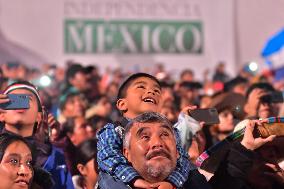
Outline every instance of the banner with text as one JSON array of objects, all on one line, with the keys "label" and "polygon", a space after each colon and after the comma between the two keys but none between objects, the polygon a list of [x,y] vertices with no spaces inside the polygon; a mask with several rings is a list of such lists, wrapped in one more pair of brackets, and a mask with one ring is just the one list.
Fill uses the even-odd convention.
[{"label": "banner with text", "polygon": [[227,71],[231,74],[235,74],[235,53],[233,15],[233,1],[221,0],[212,1],[208,0],[133,0],[56,0],[42,1],[32,0],[26,1],[8,0],[10,1],[0,0],[1,10],[1,30],[7,41],[15,43],[17,47],[26,48],[26,51],[34,52],[48,62],[55,62],[59,65],[70,59],[87,64],[96,63],[100,68],[113,67],[120,67],[127,70],[138,70],[142,71],[151,69],[155,63],[163,63],[167,69],[176,74],[186,68],[190,68],[196,72],[197,77],[201,77],[204,70],[209,69],[213,71],[219,60],[227,63]]}]

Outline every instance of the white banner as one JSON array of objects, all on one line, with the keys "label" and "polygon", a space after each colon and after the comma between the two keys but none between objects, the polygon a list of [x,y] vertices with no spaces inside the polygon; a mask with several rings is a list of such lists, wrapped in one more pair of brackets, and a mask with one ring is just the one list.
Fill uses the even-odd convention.
[{"label": "white banner", "polygon": [[203,71],[208,68],[213,71],[216,64],[220,61],[227,62],[226,70],[232,75],[236,73],[235,61],[233,11],[233,1],[223,0],[212,1],[208,0],[133,0],[53,0],[43,1],[31,0],[27,1],[13,0],[1,0],[1,30],[7,40],[14,44],[19,44],[22,48],[30,51],[43,59],[47,62],[52,62],[63,65],[66,60],[75,60],[87,64],[96,63],[100,68],[111,67],[121,67],[127,70],[140,71],[151,70],[154,63],[164,63],[166,68],[174,74],[185,68],[192,68],[200,79]]}]

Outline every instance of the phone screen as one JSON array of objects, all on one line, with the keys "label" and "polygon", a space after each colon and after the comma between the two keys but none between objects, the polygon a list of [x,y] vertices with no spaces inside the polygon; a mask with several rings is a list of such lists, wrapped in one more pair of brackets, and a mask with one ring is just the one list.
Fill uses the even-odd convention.
[{"label": "phone screen", "polygon": [[0,104],[0,108],[5,110],[22,109],[28,109],[29,107],[29,96],[26,94],[9,94],[7,95],[10,100],[10,101],[6,103]]},{"label": "phone screen", "polygon": [[206,109],[196,109],[189,112],[190,116],[194,118],[196,120],[200,122],[203,121],[207,125],[217,124],[220,123],[218,112],[216,108],[208,108]]}]

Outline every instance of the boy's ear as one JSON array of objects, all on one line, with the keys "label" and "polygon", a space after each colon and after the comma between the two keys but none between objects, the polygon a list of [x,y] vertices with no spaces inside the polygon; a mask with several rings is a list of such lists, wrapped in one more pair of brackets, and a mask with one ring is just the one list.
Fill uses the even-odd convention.
[{"label": "boy's ear", "polygon": [[123,111],[127,111],[128,107],[127,109],[127,103],[126,99],[122,98],[120,99],[118,99],[116,105],[119,110],[125,112]]}]

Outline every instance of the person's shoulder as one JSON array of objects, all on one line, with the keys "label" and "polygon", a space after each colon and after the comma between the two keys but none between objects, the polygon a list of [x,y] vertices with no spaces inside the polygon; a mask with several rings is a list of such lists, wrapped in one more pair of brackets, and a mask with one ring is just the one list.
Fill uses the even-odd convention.
[{"label": "person's shoulder", "polygon": [[115,177],[110,175],[106,173],[101,171],[99,174],[99,182],[98,180],[99,188],[102,189],[107,189],[111,188],[120,189],[130,189],[132,188],[128,185],[127,185],[120,180],[115,178]]},{"label": "person's shoulder", "polygon": [[196,169],[189,171],[189,175],[188,178],[183,187],[183,188],[187,188],[204,189],[209,189],[211,188],[206,179],[204,175],[203,175]]}]

